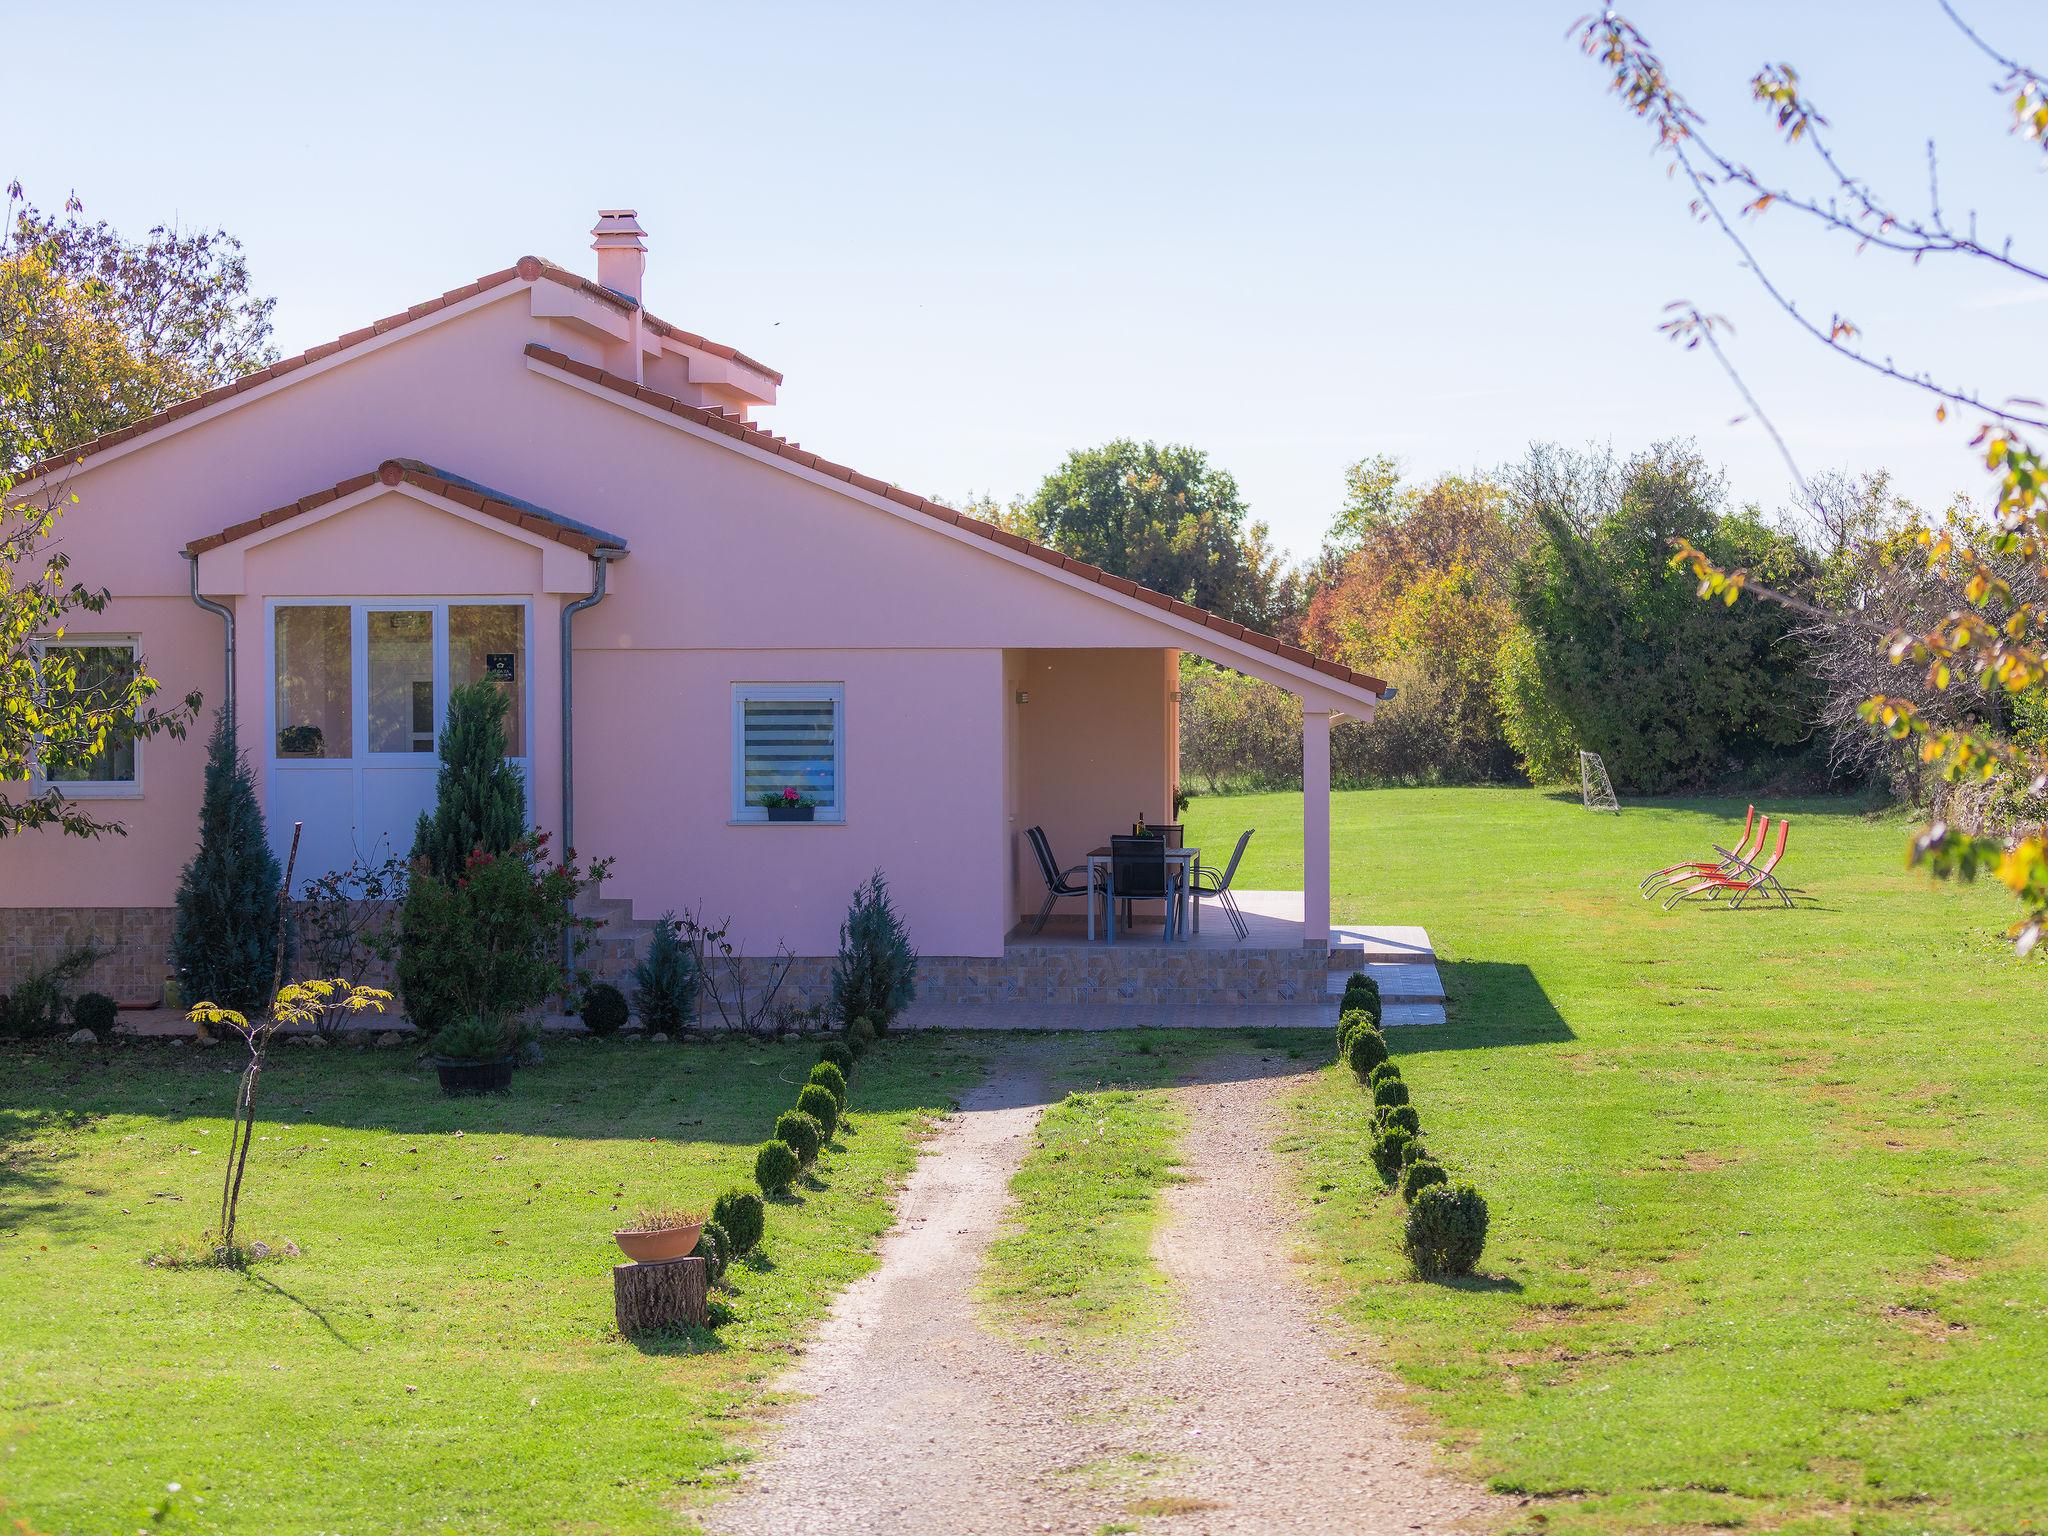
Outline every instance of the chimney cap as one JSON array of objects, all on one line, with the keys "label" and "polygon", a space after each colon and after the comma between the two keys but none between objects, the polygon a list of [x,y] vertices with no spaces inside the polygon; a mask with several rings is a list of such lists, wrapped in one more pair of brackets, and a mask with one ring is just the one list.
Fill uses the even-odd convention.
[{"label": "chimney cap", "polygon": [[630,209],[602,209],[592,231],[594,249],[646,249],[643,238],[646,232],[637,219],[637,211]]}]

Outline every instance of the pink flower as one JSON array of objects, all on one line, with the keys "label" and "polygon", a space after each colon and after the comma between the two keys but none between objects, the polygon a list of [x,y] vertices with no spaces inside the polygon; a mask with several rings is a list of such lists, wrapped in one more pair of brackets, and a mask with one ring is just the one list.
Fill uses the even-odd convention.
[{"label": "pink flower", "polygon": [[799,793],[794,787],[786,788],[783,792],[783,799],[787,802],[793,803],[800,799]]}]

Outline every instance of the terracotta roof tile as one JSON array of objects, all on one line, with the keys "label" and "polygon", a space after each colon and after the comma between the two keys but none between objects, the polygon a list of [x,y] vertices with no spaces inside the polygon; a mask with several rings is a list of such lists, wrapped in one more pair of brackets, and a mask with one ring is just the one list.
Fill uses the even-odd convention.
[{"label": "terracotta roof tile", "polygon": [[381,482],[392,487],[407,483],[509,524],[541,535],[590,555],[600,548],[626,551],[624,539],[506,495],[414,459],[387,459],[375,471],[356,475],[254,518],[232,524],[220,532],[191,541],[184,552],[194,556],[248,536]]},{"label": "terracotta roof tile", "polygon": [[692,405],[582,363],[537,341],[524,349],[531,358],[677,416],[737,438],[762,451],[772,453],[914,509],[933,520],[952,525],[1127,596],[1132,596],[1267,653],[1283,655],[1320,673],[1377,695],[1385,690],[1384,680],[1323,659],[1162,593],[1154,591],[944,505],[807,452],[756,425],[733,419],[729,411]]}]

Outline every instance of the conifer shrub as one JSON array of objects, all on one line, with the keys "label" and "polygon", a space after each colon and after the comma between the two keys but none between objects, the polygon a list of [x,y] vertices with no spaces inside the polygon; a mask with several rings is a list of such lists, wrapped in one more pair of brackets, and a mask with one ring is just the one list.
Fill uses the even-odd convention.
[{"label": "conifer shrub", "polygon": [[503,721],[509,705],[508,690],[493,681],[481,680],[450,690],[445,721],[438,743],[439,769],[434,810],[418,817],[411,859],[435,879],[449,884],[461,879],[475,851],[499,856],[521,842],[526,832],[524,784],[518,769],[507,761]]},{"label": "conifer shrub", "polygon": [[759,1194],[736,1186],[721,1194],[714,1203],[711,1220],[730,1237],[732,1245],[731,1257],[736,1257],[753,1251],[765,1236],[765,1207]]},{"label": "conifer shrub", "polygon": [[732,1239],[722,1226],[714,1220],[707,1220],[702,1229],[695,1250],[696,1255],[705,1259],[708,1282],[715,1284],[722,1278],[733,1256]]},{"label": "conifer shrub", "polygon": [[1362,1083],[1369,1082],[1372,1070],[1389,1059],[1388,1050],[1383,1036],[1374,1028],[1360,1027],[1353,1030],[1346,1042],[1344,1059]]},{"label": "conifer shrub", "polygon": [[757,1150],[755,1162],[755,1179],[764,1195],[776,1195],[786,1191],[797,1176],[801,1166],[799,1156],[789,1143],[780,1139],[763,1142]]},{"label": "conifer shrub", "polygon": [[207,1000],[252,1017],[267,1010],[275,977],[290,972],[291,925],[287,925],[282,970],[276,953],[279,938],[278,899],[284,872],[271,851],[251,769],[239,748],[235,725],[223,710],[209,740],[196,851],[183,870],[177,892],[172,957],[189,1002]]},{"label": "conifer shrub", "polygon": [[1373,1102],[1376,1108],[1381,1108],[1407,1104],[1410,1100],[1409,1090],[1404,1080],[1397,1076],[1390,1078],[1384,1078],[1372,1087]]},{"label": "conifer shrub", "polygon": [[1400,1080],[1402,1075],[1398,1064],[1390,1060],[1373,1068],[1368,1080],[1368,1087],[1376,1090],[1383,1081]]},{"label": "conifer shrub", "polygon": [[1471,1185],[1437,1184],[1419,1189],[1409,1204],[1404,1233],[1404,1250],[1418,1273],[1427,1276],[1463,1276],[1471,1273],[1483,1252],[1489,1221],[1486,1203]]},{"label": "conifer shrub", "polygon": [[855,1058],[854,1053],[845,1042],[836,1040],[826,1041],[820,1050],[821,1064],[829,1064],[837,1068],[842,1075],[842,1080],[850,1080],[853,1071]]},{"label": "conifer shrub", "polygon": [[844,1113],[848,1092],[847,1076],[841,1066],[833,1061],[826,1059],[820,1061],[812,1068],[807,1080],[809,1084],[823,1087],[831,1094],[840,1113]]},{"label": "conifer shrub", "polygon": [[856,891],[841,929],[838,956],[830,979],[833,1015],[850,1025],[864,1016],[878,1035],[886,1033],[893,1020],[914,998],[918,955],[909,943],[907,931],[889,898],[885,876],[878,869]]},{"label": "conifer shrub", "polygon": [[117,1015],[117,1004],[113,998],[101,992],[88,992],[81,995],[71,1003],[72,1022],[78,1027],[91,1030],[96,1034],[104,1034],[113,1028]]},{"label": "conifer shrub", "polygon": [[821,1084],[809,1083],[799,1092],[796,1109],[815,1121],[820,1129],[821,1144],[829,1143],[839,1120],[839,1102],[830,1089]]},{"label": "conifer shrub", "polygon": [[1341,1012],[1336,1028],[1337,1047],[1340,1059],[1342,1059],[1351,1034],[1360,1028],[1377,1028],[1370,1014],[1364,1008],[1356,1006],[1347,998]]},{"label": "conifer shrub", "polygon": [[1425,1156],[1410,1162],[1401,1174],[1400,1191],[1405,1201],[1412,1204],[1421,1190],[1433,1186],[1447,1184],[1448,1178],[1446,1170],[1432,1158]]},{"label": "conifer shrub", "polygon": [[611,1036],[623,1029],[628,1020],[628,1005],[622,992],[612,984],[600,982],[592,984],[585,992],[579,1015],[587,1029],[595,1036]]},{"label": "conifer shrub", "polygon": [[848,1048],[855,1059],[865,1054],[878,1037],[878,1029],[874,1022],[863,1014],[854,1018],[847,1027],[846,1036]]},{"label": "conifer shrub", "polygon": [[1384,1183],[1391,1187],[1398,1179],[1403,1168],[1416,1159],[1419,1149],[1414,1137],[1402,1127],[1388,1127],[1376,1133],[1370,1149],[1370,1156],[1376,1170]]},{"label": "conifer shrub", "polygon": [[693,1017],[700,981],[696,950],[682,939],[678,916],[670,910],[662,914],[654,930],[647,955],[634,969],[634,1004],[646,1030],[674,1034],[687,1025]]},{"label": "conifer shrub", "polygon": [[1375,1127],[1382,1131],[1391,1126],[1399,1126],[1404,1129],[1414,1138],[1421,1135],[1419,1113],[1412,1103],[1378,1107],[1375,1116]]},{"label": "conifer shrub", "polygon": [[822,1127],[816,1119],[801,1110],[793,1109],[784,1112],[777,1117],[774,1128],[776,1138],[786,1143],[796,1154],[800,1165],[807,1166],[814,1162],[823,1142]]}]

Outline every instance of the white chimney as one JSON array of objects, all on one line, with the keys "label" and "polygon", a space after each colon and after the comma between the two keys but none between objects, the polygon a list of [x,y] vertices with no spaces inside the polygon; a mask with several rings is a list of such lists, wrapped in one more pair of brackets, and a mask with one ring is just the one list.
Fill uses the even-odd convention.
[{"label": "white chimney", "polygon": [[593,230],[592,248],[597,254],[597,280],[600,285],[628,296],[636,302],[641,302],[646,259],[645,233],[632,209],[601,210]]}]

